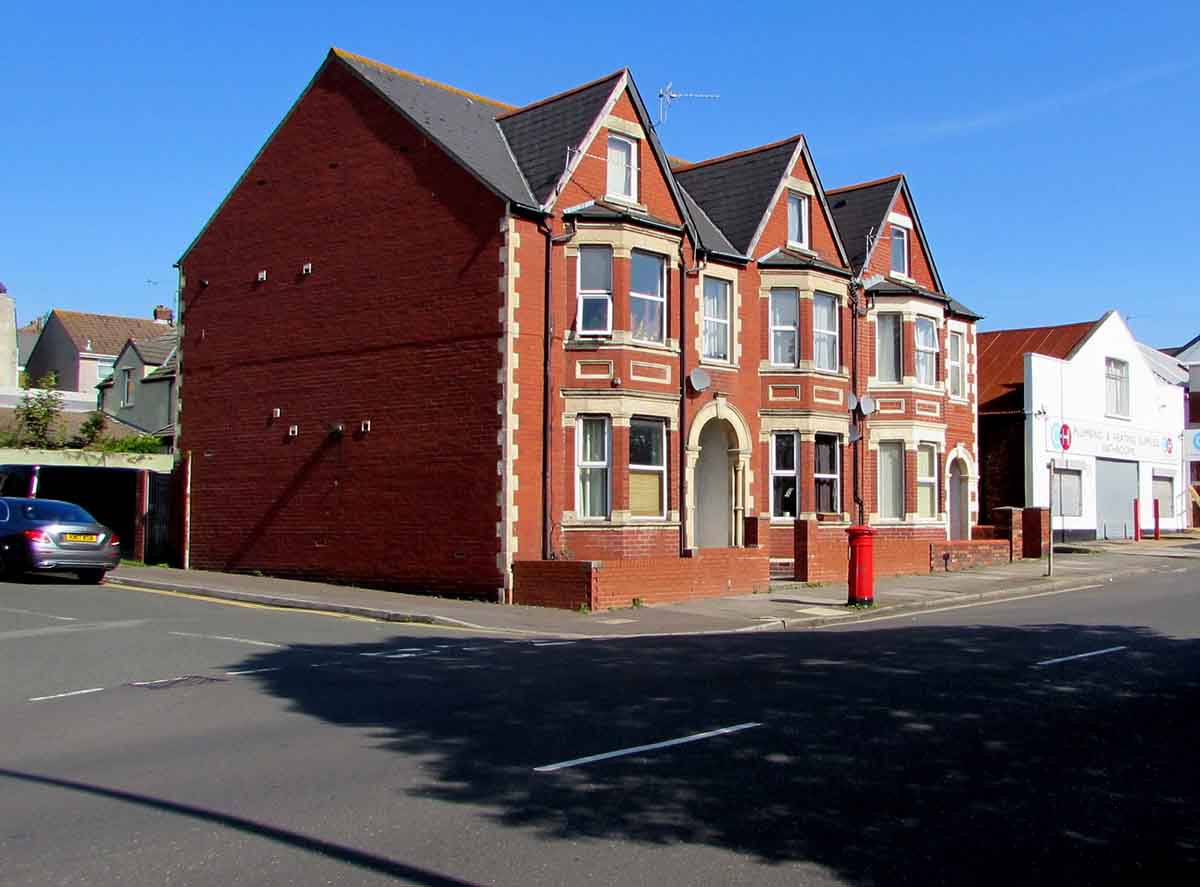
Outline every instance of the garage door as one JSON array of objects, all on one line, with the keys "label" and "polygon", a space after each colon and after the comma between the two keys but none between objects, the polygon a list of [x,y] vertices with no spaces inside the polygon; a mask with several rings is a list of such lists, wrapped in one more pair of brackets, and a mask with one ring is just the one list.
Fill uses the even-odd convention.
[{"label": "garage door", "polygon": [[1097,518],[1097,537],[1110,539],[1133,538],[1133,502],[1138,492],[1138,462],[1096,459]]}]

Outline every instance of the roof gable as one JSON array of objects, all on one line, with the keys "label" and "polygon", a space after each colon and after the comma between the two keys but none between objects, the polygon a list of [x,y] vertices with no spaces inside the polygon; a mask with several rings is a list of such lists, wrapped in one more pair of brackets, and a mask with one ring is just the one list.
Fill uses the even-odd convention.
[{"label": "roof gable", "polygon": [[176,347],[178,340],[178,330],[172,330],[167,333],[153,337],[129,340],[127,347],[132,347],[146,366],[161,366]]},{"label": "roof gable", "polygon": [[780,142],[676,168],[675,176],[694,201],[699,205],[728,241],[740,253],[746,256],[781,182],[785,178],[802,137],[798,135]]},{"label": "roof gable", "polygon": [[977,360],[979,383],[979,413],[1015,412],[1023,410],[1024,358],[1025,353],[1034,353],[1065,360],[1073,354],[1103,320],[1063,325],[985,332],[977,335]]},{"label": "roof gable", "polygon": [[778,181],[775,191],[750,245],[750,252],[760,257],[781,248],[788,249],[788,198],[793,189],[812,194],[810,199],[808,248],[815,252],[822,261],[840,270],[849,266],[815,166],[805,139],[801,136],[783,178]]}]

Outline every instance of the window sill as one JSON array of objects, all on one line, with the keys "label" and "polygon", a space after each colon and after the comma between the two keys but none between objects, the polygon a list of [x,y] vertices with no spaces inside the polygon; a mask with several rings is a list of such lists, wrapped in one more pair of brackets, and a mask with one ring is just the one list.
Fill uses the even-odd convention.
[{"label": "window sill", "polygon": [[1105,412],[1105,418],[1126,422],[1132,422],[1132,415],[1124,415]]},{"label": "window sill", "polygon": [[894,271],[890,271],[888,276],[893,279],[908,284],[916,285],[916,280],[909,276],[909,275]]},{"label": "window sill", "polygon": [[624,195],[610,194],[606,194],[604,200],[621,205],[645,214],[649,213],[648,207],[636,201],[636,199]]},{"label": "window sill", "polygon": [[818,253],[806,244],[791,241],[787,241],[786,248],[789,250],[807,255],[814,258],[818,257]]},{"label": "window sill", "polygon": [[735,372],[741,369],[739,365],[723,361],[702,357],[699,364],[704,367],[719,371],[726,371]]}]

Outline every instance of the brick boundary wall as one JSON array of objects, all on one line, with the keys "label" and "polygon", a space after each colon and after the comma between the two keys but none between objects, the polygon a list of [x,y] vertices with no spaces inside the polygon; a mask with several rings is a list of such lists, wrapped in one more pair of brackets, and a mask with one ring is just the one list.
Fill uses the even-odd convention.
[{"label": "brick boundary wall", "polygon": [[1006,540],[963,540],[929,545],[929,572],[955,572],[978,567],[993,566],[1010,562],[1010,542]]},{"label": "brick boundary wall", "polygon": [[1046,554],[1050,543],[1050,525],[1048,509],[1043,507],[1027,507],[1022,510],[1023,542],[1022,547],[1023,557],[1035,559],[1040,558]]},{"label": "brick boundary wall", "polygon": [[585,604],[593,611],[632,606],[635,600],[648,604],[672,603],[702,597],[726,596],[768,591],[769,587],[769,558],[765,549],[749,547],[730,549],[701,549],[691,557],[660,557],[594,561],[516,561],[513,566],[514,604],[576,609]]}]

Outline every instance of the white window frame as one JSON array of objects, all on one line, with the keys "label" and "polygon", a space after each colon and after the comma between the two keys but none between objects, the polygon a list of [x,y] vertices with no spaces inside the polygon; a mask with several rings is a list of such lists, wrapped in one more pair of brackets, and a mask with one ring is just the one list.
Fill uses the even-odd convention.
[{"label": "white window frame", "polygon": [[[666,344],[667,316],[667,260],[665,256],[644,250],[633,250],[630,259],[630,316],[629,320],[631,337],[634,341],[656,344]],[[661,305],[659,338],[647,339],[639,338],[634,330],[633,315],[633,299],[640,299],[650,302],[657,302]],[[660,263],[658,294],[641,293],[633,289],[633,267],[634,257],[639,254],[653,258]]]},{"label": "white window frame", "polygon": [[[604,244],[587,244],[579,246],[576,263],[577,277],[577,305],[576,332],[579,337],[594,337],[611,336],[613,315],[613,269],[612,265],[613,255],[612,247]],[[609,261],[609,290],[584,290],[582,283],[582,271],[585,251],[607,251]],[[606,327],[602,330],[585,330],[583,326],[583,310],[585,299],[596,299],[605,298],[607,307],[606,314],[607,320]]]},{"label": "white window frame", "polygon": [[133,406],[135,402],[135,380],[133,374],[133,368],[127,367],[121,368],[121,380],[122,390],[121,407],[128,407]]},{"label": "white window frame", "polygon": [[113,377],[115,373],[115,366],[116,358],[112,359],[99,359],[96,363],[96,373],[98,381],[102,382]]},{"label": "white window frame", "polygon": [[[599,522],[611,520],[612,508],[612,428],[611,417],[600,415],[580,415],[576,417],[575,454],[575,515],[577,520]],[[582,510],[584,499],[582,483],[583,470],[604,470],[606,483],[606,513],[602,516],[585,515]],[[601,421],[604,427],[605,457],[603,461],[595,461],[585,462],[583,458],[584,446],[583,424],[591,421]]]},{"label": "white window frame", "polygon": [[[890,273],[906,278],[910,277],[910,242],[908,230],[899,226],[891,225],[891,239],[890,248],[891,252],[890,263]],[[903,269],[896,269],[897,245],[897,238],[902,242],[902,249],[900,253],[903,260]]]},{"label": "white window frame", "polygon": [[[957,399],[966,399],[965,352],[965,336],[962,332],[950,331],[948,335],[947,347],[948,351],[947,365],[948,371],[948,390],[951,397]],[[958,359],[956,360],[954,354],[956,341],[958,345]]]},{"label": "white window frame", "polygon": [[[1131,403],[1130,363],[1123,359],[1112,357],[1105,357],[1106,401],[1106,416],[1129,420],[1132,414]],[[1123,368],[1123,374],[1120,379],[1123,387],[1124,405],[1125,409],[1122,413],[1119,408],[1120,402],[1115,405],[1110,403],[1110,384],[1117,379],[1112,374],[1111,367],[1119,366]]]},{"label": "white window frame", "polygon": [[[879,382],[886,384],[903,384],[903,316],[902,312],[881,311],[876,314],[876,368],[876,377]],[[881,352],[881,344],[883,337],[881,333],[882,317],[894,318],[896,322],[896,331],[894,340],[896,360],[894,366],[887,369],[895,369],[895,378],[885,378],[881,372],[884,363]]]},{"label": "white window frame", "polygon": [[[794,247],[806,250],[810,249],[810,201],[807,195],[789,191],[787,204],[788,214],[788,221],[787,242],[789,247]],[[796,240],[792,238],[794,219],[799,222],[801,240]]]},{"label": "white window frame", "polygon": [[[816,369],[828,372],[837,373],[841,371],[840,358],[840,301],[836,295],[820,292],[815,292],[813,299],[813,365]],[[817,326],[817,303],[824,299],[828,299],[833,305],[834,329],[822,329]],[[834,366],[823,366],[820,362],[819,356],[822,350],[818,348],[818,338],[832,336],[834,343]]]},{"label": "white window frame", "polygon": [[[730,281],[723,278],[705,275],[702,279],[701,290],[702,322],[701,328],[702,360],[728,364],[733,364],[732,329],[733,285]],[[709,281],[716,283],[724,288],[726,315],[724,319],[712,316],[707,313],[707,300],[705,290]],[[710,323],[723,325],[725,330],[724,338],[725,346],[725,357],[711,355],[707,352],[708,342],[707,328]]]},{"label": "white window frame", "polygon": [[[769,492],[771,520],[776,521],[792,521],[798,518],[801,512],[801,499],[800,470],[801,461],[799,432],[794,431],[772,432],[770,439],[770,488]],[[778,477],[790,478],[794,481],[795,499],[795,516],[776,514],[775,479]],[[777,438],[787,437],[792,440],[793,452],[793,467],[789,469],[779,469],[777,465]]]},{"label": "white window frame", "polygon": [[[632,513],[632,501],[630,501],[630,520],[660,520],[665,519],[667,510],[667,446],[666,421],[657,417],[634,416],[631,420],[629,463],[629,472],[630,476],[636,473],[644,474],[657,473],[659,477],[660,500],[662,505],[659,513],[655,515],[638,515]],[[659,428],[660,438],[660,451],[662,455],[662,464],[657,466],[640,464],[632,462],[632,426],[633,422],[643,422],[656,424]]]},{"label": "white window frame", "polygon": [[[938,453],[938,448],[936,444],[928,442],[921,442],[917,444],[916,463],[916,500],[917,516],[922,519],[929,520],[937,519],[939,514]],[[932,514],[921,514],[921,490],[924,486],[932,489]],[[932,473],[928,475],[921,475],[921,450],[929,450],[932,455]]]},{"label": "white window frame", "polygon": [[[772,366],[793,367],[798,366],[799,358],[800,312],[800,294],[798,289],[794,288],[781,287],[771,289],[769,298],[770,354]],[[794,325],[787,324],[779,325],[775,323],[774,303],[777,295],[788,295],[795,299],[796,310],[795,314],[796,320]],[[794,347],[795,361],[790,361],[779,360],[775,349],[775,338],[777,333],[787,333],[794,337]]]},{"label": "white window frame", "polygon": [[[900,440],[880,441],[876,456],[876,508],[881,520],[886,521],[902,521],[906,519],[906,453],[904,442]],[[900,453],[899,466],[899,514],[884,514],[882,507],[882,492],[884,488],[882,481],[882,453],[885,447],[898,449]]]},{"label": "white window frame", "polygon": [[[914,322],[914,371],[917,385],[931,388],[937,386],[938,348],[938,324],[936,319],[918,314]],[[928,323],[933,329],[933,346],[924,348],[920,343],[920,330],[922,323]],[[927,381],[923,379],[921,373],[922,355],[927,355],[931,369],[931,378]]]},{"label": "white window frame", "polygon": [[[627,202],[636,203],[638,192],[638,161],[639,149],[638,140],[630,137],[609,132],[607,146],[607,168],[606,193],[608,197]],[[627,170],[630,189],[628,194],[621,190],[614,189],[614,170],[620,168],[614,163],[615,159],[612,148],[614,142],[629,146],[629,162]],[[623,179],[619,184],[624,185]]]},{"label": "white window frame", "polygon": [[[819,497],[817,493],[817,482],[823,480],[833,480],[833,500],[836,507],[835,512],[826,512],[841,514],[841,493],[840,482],[841,460],[841,439],[839,435],[833,434],[817,433],[814,437],[813,462],[814,467],[813,482],[814,509],[819,507]],[[820,443],[823,438],[831,440],[833,444],[834,461],[832,474],[820,473],[818,469],[817,451]]]}]

